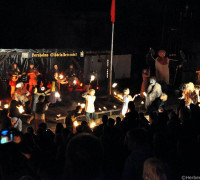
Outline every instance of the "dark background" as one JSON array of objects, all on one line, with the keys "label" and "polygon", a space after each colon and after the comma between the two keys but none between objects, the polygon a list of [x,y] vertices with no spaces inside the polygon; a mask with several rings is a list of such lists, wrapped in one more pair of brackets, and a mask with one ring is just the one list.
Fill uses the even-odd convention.
[{"label": "dark background", "polygon": [[[15,1],[7,0],[1,0],[0,5],[1,29],[0,28],[1,35],[0,48],[72,48],[95,49],[110,49],[111,33],[110,10],[111,0],[53,0],[36,0],[32,1],[28,0]],[[116,0],[115,46],[115,51],[121,52],[146,47],[171,48],[168,46],[173,46],[179,48],[185,48],[189,44],[200,41],[199,24],[200,16],[198,0],[127,0]]]},{"label": "dark background", "polygon": [[[0,0],[0,31],[1,37],[0,44],[0,48],[63,48],[89,50],[110,50],[111,38],[111,33],[110,10],[111,0],[30,0],[21,0],[17,1],[5,0]],[[163,48],[169,53],[176,53],[182,49],[191,63],[188,67],[196,67],[200,51],[200,21],[199,0],[116,0],[116,15],[114,45],[114,54],[124,54],[128,53],[132,54],[132,76],[134,79],[145,65],[145,56],[151,46],[156,50]]]}]

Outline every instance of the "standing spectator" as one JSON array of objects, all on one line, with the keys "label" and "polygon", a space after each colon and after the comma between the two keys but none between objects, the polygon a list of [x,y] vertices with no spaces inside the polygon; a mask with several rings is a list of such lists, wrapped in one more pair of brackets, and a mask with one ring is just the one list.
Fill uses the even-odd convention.
[{"label": "standing spectator", "polygon": [[9,112],[8,109],[4,109],[1,113],[0,120],[1,124],[0,122],[1,127],[0,130],[9,129],[11,128],[11,120],[9,116]]},{"label": "standing spectator", "polygon": [[91,121],[91,117],[89,116],[92,116],[92,119],[96,120],[95,109],[94,103],[96,99],[95,92],[95,91],[96,90],[92,89],[88,92],[90,93],[83,94],[82,97],[86,99],[86,107],[85,105],[86,117],[87,121],[89,122]]},{"label": "standing spectator", "polygon": [[165,170],[163,163],[159,160],[155,158],[151,158],[147,159],[144,163],[143,172],[143,179],[146,180],[167,180],[167,178]]}]

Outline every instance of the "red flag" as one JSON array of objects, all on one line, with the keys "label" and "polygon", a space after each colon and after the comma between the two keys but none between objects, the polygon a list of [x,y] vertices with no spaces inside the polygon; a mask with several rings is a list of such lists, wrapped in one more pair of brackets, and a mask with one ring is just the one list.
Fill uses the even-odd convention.
[{"label": "red flag", "polygon": [[112,0],[111,9],[111,22],[114,23],[115,21],[115,0]]}]

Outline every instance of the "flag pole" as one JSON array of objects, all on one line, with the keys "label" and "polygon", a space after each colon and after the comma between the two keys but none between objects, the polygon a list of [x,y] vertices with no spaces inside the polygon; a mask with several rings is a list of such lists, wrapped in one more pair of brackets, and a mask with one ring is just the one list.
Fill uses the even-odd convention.
[{"label": "flag pole", "polygon": [[114,36],[114,23],[112,23],[112,35],[111,46],[110,61],[110,74],[109,78],[110,76],[109,81],[109,95],[113,94],[112,93],[112,71],[113,57],[113,50]]}]

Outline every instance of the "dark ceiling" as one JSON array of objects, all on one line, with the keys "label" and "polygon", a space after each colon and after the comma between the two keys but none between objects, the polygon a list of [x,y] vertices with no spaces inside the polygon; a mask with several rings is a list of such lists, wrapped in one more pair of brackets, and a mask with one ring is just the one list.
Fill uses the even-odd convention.
[{"label": "dark ceiling", "polygon": [[[111,33],[110,10],[111,0],[31,0],[12,1],[10,0],[0,0],[0,7],[1,27],[0,31],[1,35],[0,48],[56,48],[89,49],[93,50],[100,49],[109,49],[111,41]],[[115,35],[114,46],[116,52],[132,51],[135,49],[153,47],[161,47],[173,50],[179,48],[187,48],[190,43],[196,42],[200,42],[200,23],[199,2],[194,0],[120,0],[116,0],[116,12]]]}]

